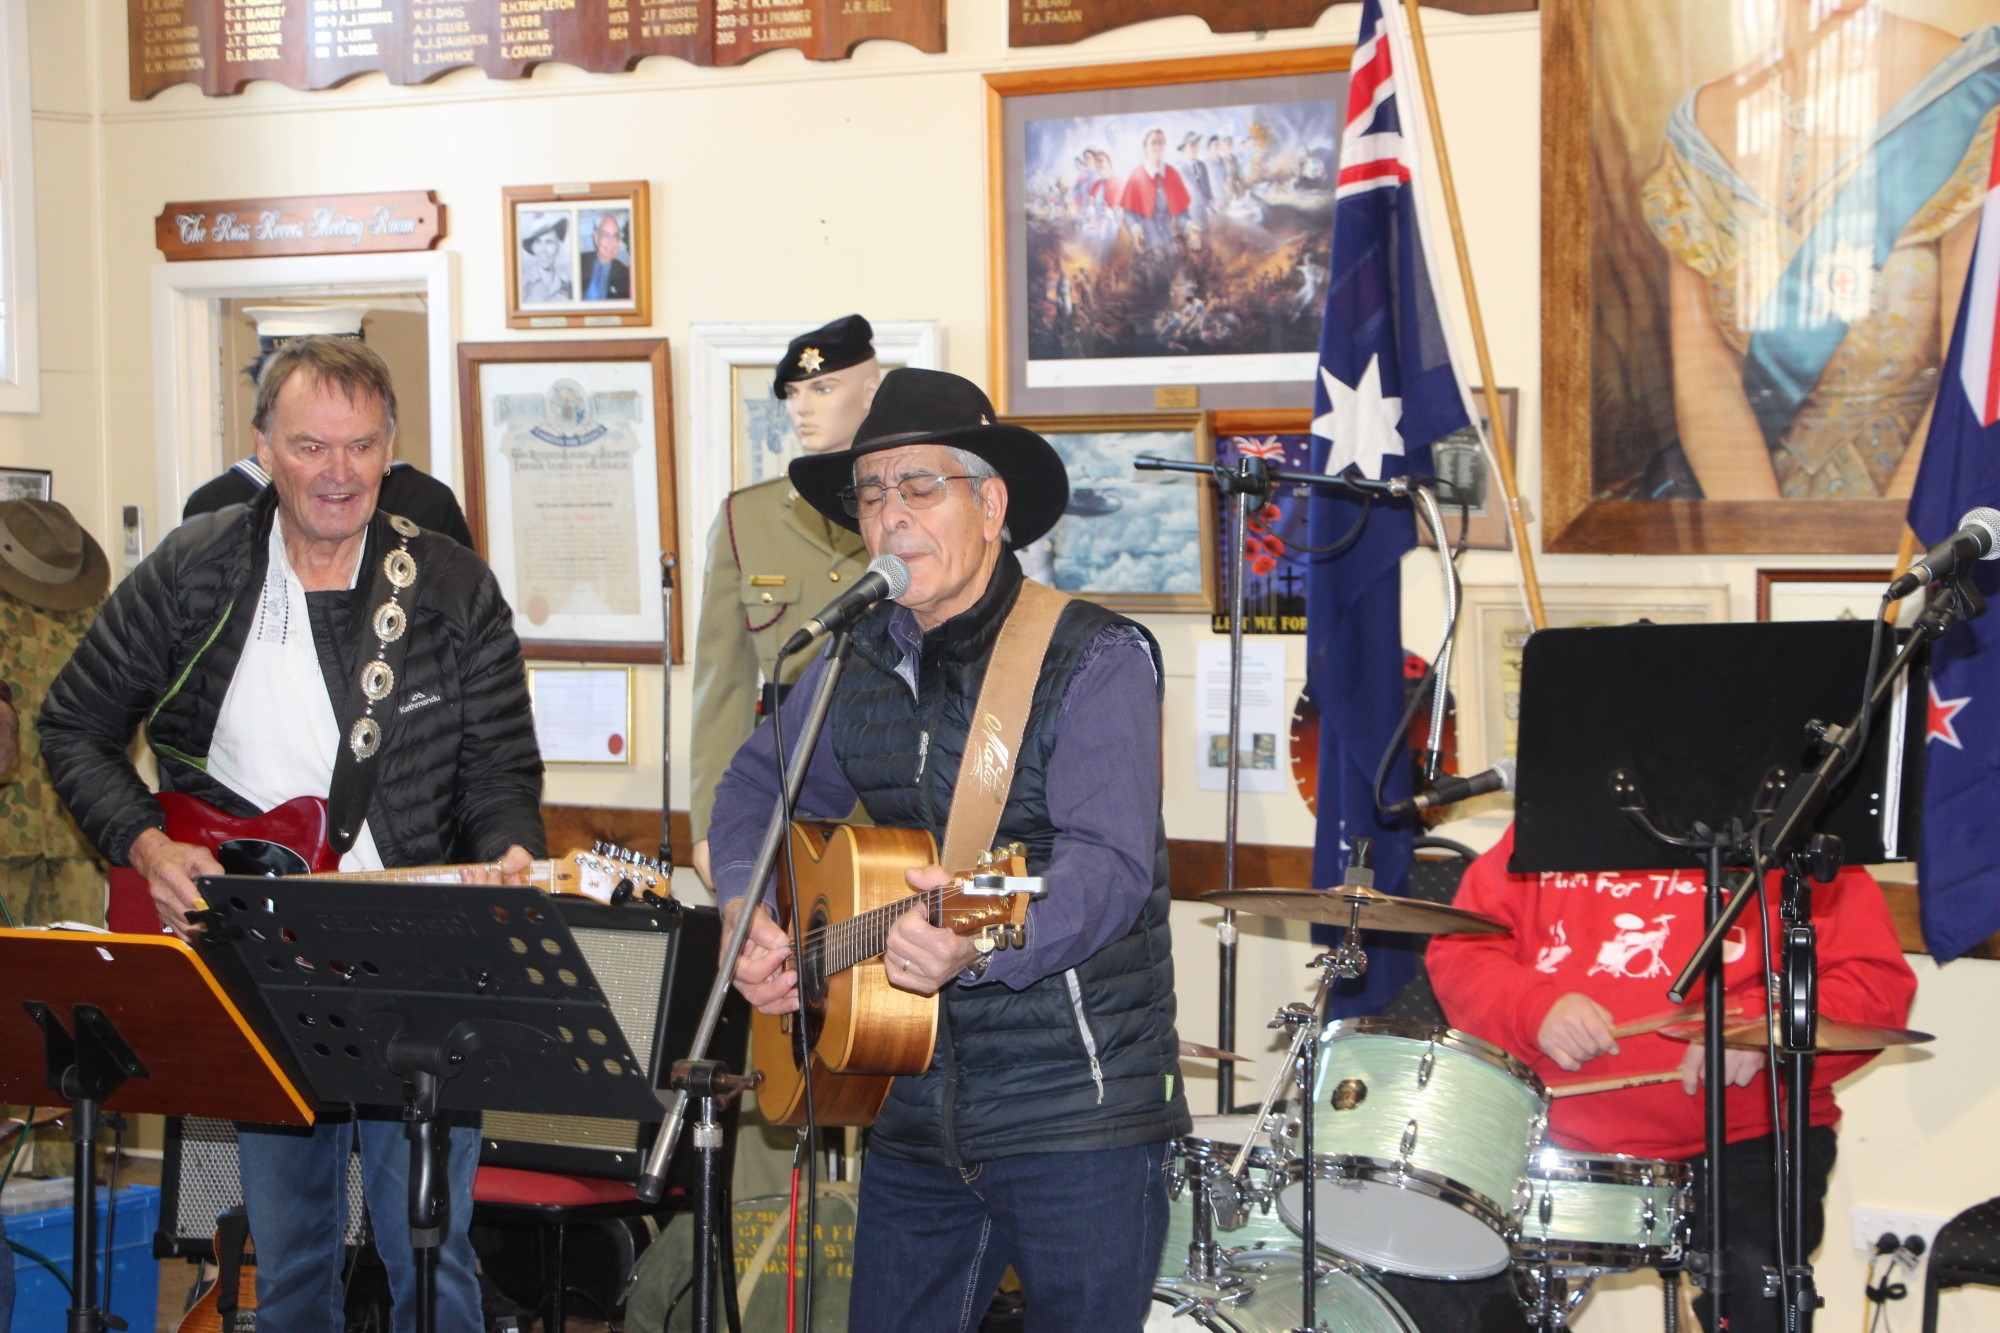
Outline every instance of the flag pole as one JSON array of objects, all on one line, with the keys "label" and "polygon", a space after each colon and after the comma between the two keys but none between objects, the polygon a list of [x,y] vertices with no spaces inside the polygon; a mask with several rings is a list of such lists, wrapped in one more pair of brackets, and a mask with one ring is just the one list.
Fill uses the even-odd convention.
[{"label": "flag pole", "polygon": [[1485,408],[1491,427],[1496,466],[1504,489],[1515,546],[1533,627],[1542,629],[1547,621],[1524,513],[1519,499],[1512,449],[1494,375],[1439,114],[1419,8],[1419,0],[1404,0],[1433,149],[1436,157],[1481,378]]}]

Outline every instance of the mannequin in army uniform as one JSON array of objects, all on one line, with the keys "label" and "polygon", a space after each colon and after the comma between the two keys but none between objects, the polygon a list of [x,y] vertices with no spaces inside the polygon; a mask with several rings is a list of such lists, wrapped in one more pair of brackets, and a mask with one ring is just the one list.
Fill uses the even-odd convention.
[{"label": "mannequin in army uniform", "polygon": [[[780,476],[732,493],[712,527],[695,649],[691,810],[694,869],[710,883],[707,836],[716,785],[736,751],[813,655],[805,652],[784,663],[780,681],[775,656],[782,641],[865,571],[869,556],[858,537],[799,500],[787,477]],[[775,373],[774,387],[806,452],[847,450],[873,399],[881,375],[868,321],[858,314],[844,317],[792,340]]]}]

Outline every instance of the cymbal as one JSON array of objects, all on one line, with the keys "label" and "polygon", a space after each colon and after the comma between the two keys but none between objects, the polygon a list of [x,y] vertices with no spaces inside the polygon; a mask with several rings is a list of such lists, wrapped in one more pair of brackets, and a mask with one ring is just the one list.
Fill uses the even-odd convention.
[{"label": "cymbal", "polygon": [[1452,906],[1385,894],[1373,889],[1343,886],[1332,890],[1261,888],[1211,892],[1201,896],[1205,902],[1253,914],[1342,926],[1350,925],[1356,905],[1359,909],[1359,924],[1363,929],[1419,934],[1508,933],[1509,927],[1485,915]]},{"label": "cymbal", "polygon": [[1185,1040],[1179,1042],[1179,1054],[1185,1057],[1234,1062],[1250,1062],[1250,1058],[1223,1049]]},{"label": "cymbal", "polygon": [[[1889,1047],[1926,1043],[1935,1040],[1934,1035],[1918,1030],[1857,1024],[1821,1017],[1815,1023],[1815,1053],[1847,1053],[1885,1049]],[[1763,1018],[1731,1023],[1724,1030],[1724,1045],[1732,1048],[1761,1050],[1766,1048],[1766,1024]],[[1674,1040],[1693,1041],[1702,1039],[1703,1029],[1699,1023],[1663,1027],[1662,1034]]]}]

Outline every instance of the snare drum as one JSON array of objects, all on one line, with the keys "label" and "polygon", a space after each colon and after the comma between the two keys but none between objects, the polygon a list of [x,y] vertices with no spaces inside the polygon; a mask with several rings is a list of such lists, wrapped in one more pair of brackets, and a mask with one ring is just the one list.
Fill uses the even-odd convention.
[{"label": "snare drum", "polygon": [[[1144,1327],[1154,1333],[1186,1333],[1192,1326],[1218,1333],[1287,1333],[1298,1326],[1302,1314],[1300,1252],[1263,1248],[1230,1259],[1215,1283],[1165,1278],[1154,1290],[1152,1312]],[[1315,1313],[1321,1327],[1335,1333],[1420,1333],[1416,1325],[1390,1295],[1363,1270],[1324,1258],[1315,1287]]]},{"label": "snare drum", "polygon": [[1687,1232],[1690,1174],[1686,1164],[1621,1155],[1572,1152],[1550,1146],[1537,1152],[1527,1173],[1531,1197],[1512,1251],[1517,1262],[1602,1271],[1654,1267],[1680,1258]]},{"label": "snare drum", "polygon": [[[1458,1031],[1376,1019],[1331,1023],[1323,1036],[1312,1101],[1315,1160],[1303,1174],[1314,1189],[1316,1242],[1369,1265],[1414,1277],[1460,1279],[1492,1276],[1509,1266],[1512,1231],[1526,1202],[1525,1175],[1530,1156],[1543,1140],[1549,1096],[1532,1070],[1497,1047]],[[1305,1183],[1294,1180],[1279,1193],[1278,1211],[1298,1231]]]},{"label": "snare drum", "polygon": [[1238,1212],[1225,1201],[1219,1217],[1215,1207],[1218,1182],[1223,1181],[1242,1144],[1251,1140],[1258,1120],[1254,1114],[1194,1116],[1192,1132],[1168,1145],[1167,1170],[1170,1198],[1168,1228],[1160,1266],[1161,1274],[1189,1273],[1198,1277],[1200,1270],[1190,1252],[1194,1236],[1195,1211],[1198,1206],[1210,1208],[1212,1243],[1230,1252],[1282,1245],[1297,1246],[1293,1233],[1270,1207],[1283,1175],[1281,1157],[1266,1134],[1255,1134],[1256,1144],[1246,1160],[1244,1178],[1233,1190]]}]

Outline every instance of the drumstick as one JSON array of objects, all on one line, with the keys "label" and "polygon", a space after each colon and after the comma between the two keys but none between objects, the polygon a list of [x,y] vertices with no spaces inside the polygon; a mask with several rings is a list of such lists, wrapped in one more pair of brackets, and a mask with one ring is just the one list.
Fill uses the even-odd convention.
[{"label": "drumstick", "polygon": [[[1698,1005],[1681,1007],[1615,1026],[1611,1030],[1611,1036],[1615,1039],[1651,1033],[1683,1021],[1699,1021],[1702,1017],[1702,1007]],[[1739,1017],[1743,1011],[1739,1004],[1725,1007],[1724,1016],[1728,1018]]]},{"label": "drumstick", "polygon": [[1683,1077],[1682,1070],[1678,1069],[1553,1085],[1548,1088],[1551,1098],[1581,1095],[1680,1081]]}]

